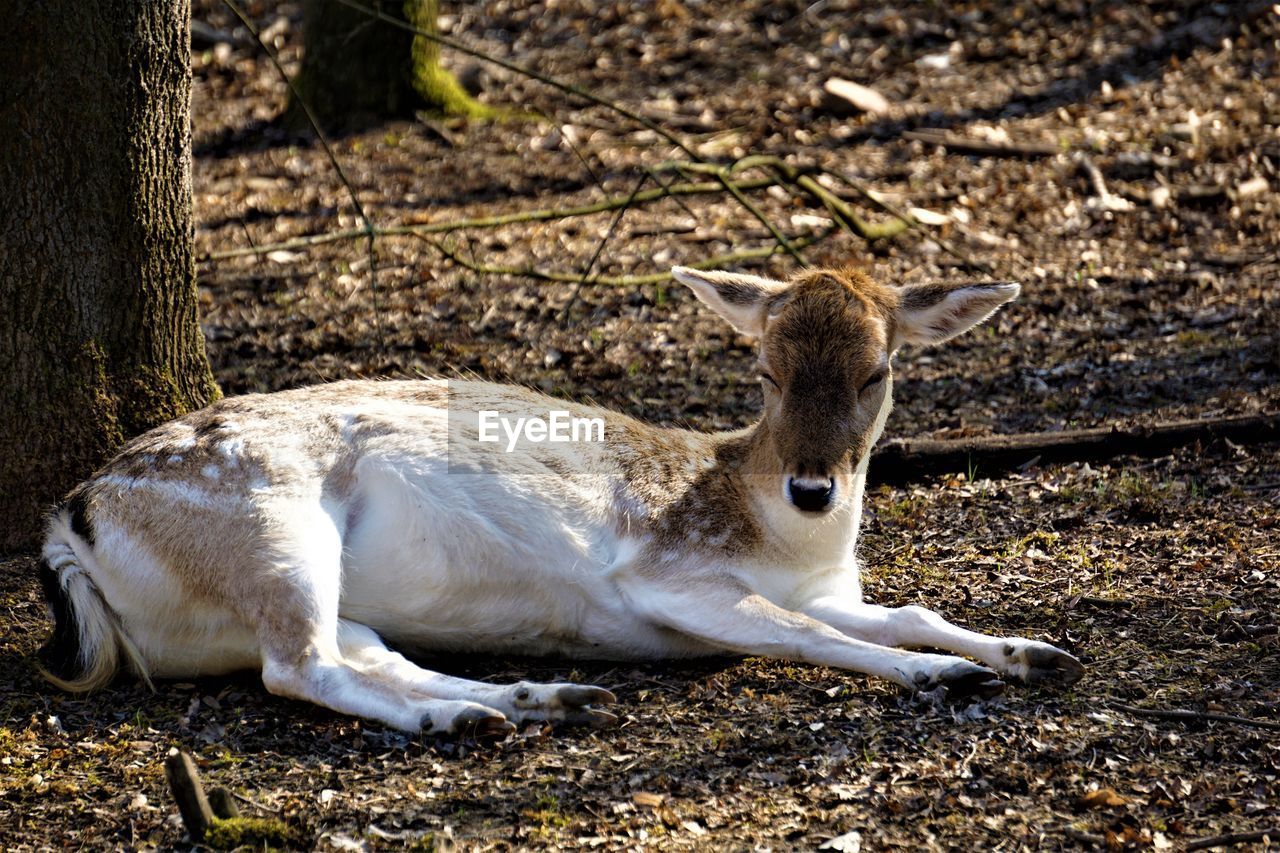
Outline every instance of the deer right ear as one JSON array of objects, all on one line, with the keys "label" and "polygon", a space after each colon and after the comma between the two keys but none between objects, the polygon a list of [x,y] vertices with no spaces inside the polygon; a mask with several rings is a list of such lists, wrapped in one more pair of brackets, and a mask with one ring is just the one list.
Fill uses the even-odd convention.
[{"label": "deer right ear", "polygon": [[672,268],[673,278],[690,288],[700,300],[726,320],[741,333],[759,338],[763,334],[769,302],[789,288],[788,283],[746,274],[717,271],[705,271],[676,266]]},{"label": "deer right ear", "polygon": [[1021,286],[1014,282],[985,282],[970,284],[921,284],[905,286],[900,293],[900,303],[896,313],[897,325],[896,340],[892,343],[891,350],[904,343],[927,346],[940,343],[960,334],[988,318],[1001,306],[1017,297]]}]

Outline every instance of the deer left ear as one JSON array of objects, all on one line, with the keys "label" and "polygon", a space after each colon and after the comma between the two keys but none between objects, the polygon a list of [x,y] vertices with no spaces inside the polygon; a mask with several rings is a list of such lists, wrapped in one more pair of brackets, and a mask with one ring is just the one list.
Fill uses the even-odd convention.
[{"label": "deer left ear", "polygon": [[892,348],[908,343],[927,346],[943,342],[964,332],[988,318],[1001,306],[1017,297],[1021,286],[1013,281],[955,285],[933,284],[909,285],[901,289],[899,303],[896,313],[896,333]]},{"label": "deer left ear", "polygon": [[746,274],[717,271],[705,271],[676,266],[672,268],[673,278],[690,288],[700,300],[741,332],[759,338],[763,332],[769,305],[774,298],[788,289],[788,283]]}]

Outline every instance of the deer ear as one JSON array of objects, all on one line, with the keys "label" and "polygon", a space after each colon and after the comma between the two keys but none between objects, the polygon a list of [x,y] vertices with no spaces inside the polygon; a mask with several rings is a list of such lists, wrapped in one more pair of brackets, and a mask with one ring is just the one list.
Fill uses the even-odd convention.
[{"label": "deer ear", "polygon": [[702,302],[716,312],[740,332],[755,337],[762,336],[770,302],[789,288],[788,283],[745,274],[716,271],[704,271],[679,266],[671,268],[673,277],[690,288]]},{"label": "deer ear", "polygon": [[1017,297],[1020,291],[1020,284],[1012,282],[983,283],[954,285],[934,284],[910,285],[901,289],[899,303],[896,313],[896,331],[892,349],[906,343],[926,346],[940,343],[958,335],[990,317],[999,307]]}]

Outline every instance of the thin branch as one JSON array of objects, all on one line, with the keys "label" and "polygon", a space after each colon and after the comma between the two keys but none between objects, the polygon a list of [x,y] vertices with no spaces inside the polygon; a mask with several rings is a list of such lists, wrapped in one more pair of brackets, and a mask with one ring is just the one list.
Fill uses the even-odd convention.
[{"label": "thin branch", "polygon": [[1024,467],[1030,462],[1049,463],[1103,460],[1123,455],[1162,456],[1182,447],[1227,438],[1238,443],[1280,440],[1280,412],[1255,416],[1184,420],[1149,426],[1120,427],[1116,426],[1056,432],[997,435],[958,439],[896,439],[885,442],[874,451],[871,467],[871,478],[880,483],[901,484],[942,474],[968,471],[977,465],[987,476]]},{"label": "thin branch", "polygon": [[792,179],[799,174],[813,174],[821,171],[816,167],[804,168],[788,163],[777,155],[759,154],[744,156],[730,165],[730,172],[735,174],[741,171],[758,168],[780,169]]},{"label": "thin branch", "polygon": [[[806,172],[778,157],[771,155],[749,155],[726,167],[713,164],[670,162],[665,166],[683,171],[717,176],[734,174],[751,169],[766,169],[777,175],[781,183],[795,185],[822,203],[843,228],[856,236],[868,241],[887,238],[919,225],[908,214],[893,212],[897,220],[877,225],[871,225],[860,218],[845,201],[810,177],[813,170]],[[866,190],[856,187],[865,196]]]},{"label": "thin branch", "polygon": [[[670,197],[724,192],[719,181],[668,185],[638,193],[634,197],[610,197],[601,201],[576,207],[560,209],[550,208],[420,225],[391,226],[372,229],[375,236],[416,236],[451,233],[462,230],[495,228],[511,224],[558,220],[613,211],[631,205],[638,205]],[[267,254],[272,252],[304,250],[331,243],[364,238],[368,232],[362,228],[309,235],[274,243],[210,253],[199,259],[203,262]],[[778,185],[775,177],[738,182],[740,190],[752,191]]]},{"label": "thin branch", "polygon": [[[678,196],[680,195],[670,192],[676,185],[663,180],[661,176],[655,168],[645,166],[645,169],[650,175],[652,179],[658,186],[667,191],[668,196],[692,219],[697,223],[699,216]],[[739,186],[745,189],[755,189],[760,187],[754,185],[749,187],[744,183]],[[768,185],[773,185],[772,181]],[[751,182],[755,184],[759,182]]]},{"label": "thin branch", "polygon": [[805,264],[804,258],[797,249],[786,237],[741,190],[725,173],[719,173],[716,178],[721,184],[743,207],[767,229],[781,248],[791,255],[794,260],[801,265]]},{"label": "thin branch", "polygon": [[584,278],[588,278],[593,270],[608,243],[616,232],[617,227],[628,210],[634,202],[636,196],[641,190],[643,186],[650,178],[647,173],[642,175],[631,192],[626,204],[619,208],[582,274]]},{"label": "thin branch", "polygon": [[939,130],[923,129],[903,131],[902,135],[905,139],[918,141],[943,147],[950,151],[981,156],[1032,158],[1051,156],[1063,153],[1063,149],[1055,144],[1032,142],[1021,143],[1009,142],[993,142],[965,137]]},{"label": "thin branch", "polygon": [[[577,144],[570,138],[570,134],[560,132],[561,140],[579,161],[586,171],[593,183],[602,194],[608,195],[603,183]],[[552,117],[544,114],[540,111],[534,109],[533,113],[538,116],[549,125],[555,128],[556,122]]]},{"label": "thin branch", "polygon": [[693,162],[669,161],[659,168],[672,169],[686,175],[691,173],[711,175],[759,222],[767,229],[779,247],[786,251],[799,263],[803,265],[805,261],[796,249],[781,232],[767,218],[759,208],[742,194],[742,187],[730,178],[736,170],[735,165],[725,166],[701,161]]},{"label": "thin branch", "polygon": [[1209,721],[1220,722],[1275,731],[1280,731],[1280,721],[1261,720],[1214,712],[1203,712],[1186,709],[1147,709],[1116,702],[1112,702],[1109,706],[1119,711],[1137,716],[1157,719],[1174,720],[1185,722],[1200,721]]},{"label": "thin branch", "polygon": [[[438,241],[422,235],[422,239],[451,261],[473,272],[488,275],[507,275],[560,283],[614,286],[636,286],[661,283],[673,278],[669,271],[637,276],[598,276],[590,278],[570,272],[540,270],[530,267],[522,268],[487,265],[466,260]],[[781,253],[781,248],[774,244],[765,247],[718,255],[687,265],[696,269],[706,269],[768,258]],[[793,244],[801,250],[822,241],[839,229],[832,227],[810,236],[794,240]]]},{"label": "thin branch", "polygon": [[[612,238],[630,206],[630,203],[618,209],[609,226],[588,263],[582,274],[583,282],[575,284],[562,312],[562,316],[567,317],[580,296],[581,290],[585,283],[592,280],[591,275],[597,263],[608,243]],[[628,202],[634,201],[636,194],[640,192],[643,186],[650,178],[649,173],[645,173],[640,178],[633,189]]]},{"label": "thin branch", "polygon": [[1072,826],[1068,826],[1063,829],[1065,835],[1076,841],[1096,847],[1101,847],[1105,845],[1105,837],[1078,829]]},{"label": "thin branch", "polygon": [[865,240],[871,241],[892,237],[916,225],[914,219],[902,216],[877,225],[871,225],[860,218],[845,201],[820,185],[817,181],[807,175],[797,176],[795,184],[819,200],[846,229]]},{"label": "thin branch", "polygon": [[[620,104],[527,67],[491,56],[455,40],[416,26],[381,11],[351,0],[338,0],[338,2],[364,14],[478,59],[489,62],[605,108],[638,123],[662,137],[695,162],[706,162],[678,136],[642,114]],[[764,217],[758,208],[741,194],[724,175],[720,174],[717,178],[736,200],[768,229],[780,246],[801,264],[805,263],[796,249],[776,227]]]},{"label": "thin branch", "polygon": [[1192,851],[1217,847],[1226,847],[1266,840],[1275,841],[1280,840],[1280,825],[1266,830],[1247,832],[1232,833],[1201,838],[1191,842],[1184,847],[1184,851]]},{"label": "thin branch", "polygon": [[[825,170],[825,173],[849,187],[866,200],[883,211],[911,223],[912,227],[919,228],[919,224],[913,217],[885,201],[876,194],[868,190],[846,175],[835,170]],[[994,270],[986,263],[974,261],[939,235],[931,232],[927,235],[945,251],[972,269],[988,275],[994,274]]]},{"label": "thin branch", "polygon": [[310,106],[302,96],[294,82],[285,71],[274,51],[262,40],[258,28],[233,0],[222,0],[247,29],[286,85],[295,101],[302,107],[304,114],[331,164],[345,188],[359,219],[363,224],[362,234],[367,237],[371,296],[380,348],[385,349],[380,309],[377,304],[376,256],[374,242],[377,231],[367,215],[355,189],[342,167]]}]

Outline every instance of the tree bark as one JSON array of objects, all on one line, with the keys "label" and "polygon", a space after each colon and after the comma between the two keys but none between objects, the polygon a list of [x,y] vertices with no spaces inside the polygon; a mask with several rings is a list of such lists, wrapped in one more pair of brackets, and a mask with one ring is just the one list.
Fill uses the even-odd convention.
[{"label": "tree bark", "polygon": [[[439,44],[332,0],[308,0],[304,8],[304,51],[301,69],[295,82],[299,95],[309,105],[323,130],[343,130],[381,119],[410,116],[418,109],[434,110],[443,114],[482,118],[492,116],[495,111],[473,99],[450,73],[441,67]],[[436,32],[439,0],[368,0],[368,6],[402,19],[420,29]],[[290,105],[287,123],[297,126],[306,121],[296,101]]]},{"label": "tree bark", "polygon": [[16,0],[0,33],[0,151],[0,195],[6,204],[0,226],[0,548],[29,545],[40,535],[44,510],[100,464],[127,438],[218,397],[197,320],[191,182],[189,0],[107,0],[87,5],[69,0]]}]

